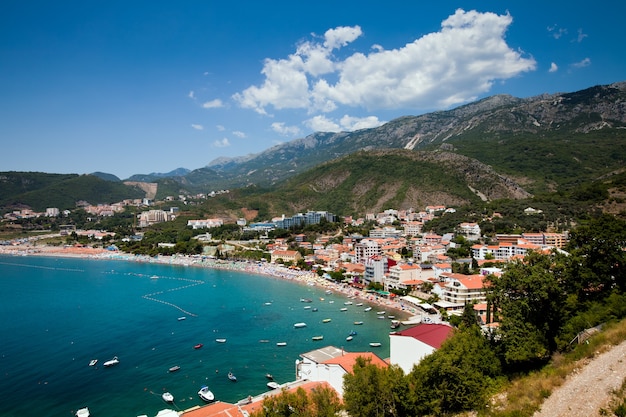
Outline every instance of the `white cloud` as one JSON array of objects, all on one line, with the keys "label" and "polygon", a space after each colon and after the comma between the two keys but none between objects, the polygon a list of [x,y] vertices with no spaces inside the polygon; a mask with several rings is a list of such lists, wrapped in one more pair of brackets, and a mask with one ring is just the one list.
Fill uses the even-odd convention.
[{"label": "white cloud", "polygon": [[344,115],[339,122],[341,126],[344,130],[351,131],[369,128],[374,128],[380,126],[386,122],[379,120],[376,116],[362,117],[364,118],[355,117]]},{"label": "white cloud", "polygon": [[225,131],[225,127],[222,125],[216,125],[217,130],[220,131]]},{"label": "white cloud", "polygon": [[221,100],[219,99],[213,99],[215,100],[208,101],[202,104],[202,107],[206,109],[213,108],[220,108],[224,106]]},{"label": "white cloud", "polygon": [[580,61],[573,64],[571,65],[576,68],[581,68],[586,67],[591,65],[591,61],[590,58],[587,57]]},{"label": "white cloud", "polygon": [[558,71],[558,67],[556,63],[552,62],[548,71],[551,73]]},{"label": "white cloud", "polygon": [[188,97],[192,99],[195,99],[195,94],[193,90],[192,90],[188,93]]},{"label": "white cloud", "polygon": [[550,32],[555,39],[559,39],[564,35],[568,33],[567,29],[563,28],[559,28],[558,25],[553,25],[555,26],[551,26],[547,27],[548,32]]},{"label": "white cloud", "polygon": [[385,123],[374,116],[364,117],[356,117],[345,115],[337,122],[326,116],[320,115],[310,118],[303,123],[313,131],[328,132],[353,131],[356,130],[377,127]]},{"label": "white cloud", "polygon": [[224,139],[214,141],[213,144],[214,147],[222,148],[231,146],[230,141],[229,142],[228,138],[222,138]]},{"label": "white cloud", "polygon": [[300,133],[300,129],[296,126],[286,126],[285,123],[281,122],[275,122],[271,124],[272,129],[276,132],[282,135],[287,136],[294,136],[299,134]]},{"label": "white cloud", "polygon": [[233,131],[232,134],[237,137],[240,138],[245,138],[246,136],[247,135],[243,132],[239,131]]},{"label": "white cloud", "polygon": [[198,124],[191,124],[191,127],[197,130],[204,130],[204,127],[202,125]]},{"label": "white cloud", "polygon": [[304,124],[312,130],[316,132],[338,132],[342,130],[340,126],[336,123],[329,119],[323,115],[319,115],[305,121]]},{"label": "white cloud", "polygon": [[583,29],[578,29],[577,34],[576,42],[580,43],[581,42],[589,35],[584,34],[582,30]]},{"label": "white cloud", "polygon": [[[343,105],[364,108],[369,110],[403,108],[420,109],[445,108],[475,99],[479,94],[488,92],[495,80],[505,80],[536,68],[536,61],[509,47],[504,36],[513,19],[509,14],[501,15],[459,10],[442,22],[440,31],[428,34],[398,49],[386,50],[380,45],[374,45],[368,54],[356,52],[341,61],[331,52],[346,45],[362,35],[361,27],[340,27],[326,31],[322,43],[312,41],[301,43],[293,54],[284,59],[266,59],[262,71],[265,78],[262,84],[251,86],[233,96],[241,107],[253,109],[260,114],[268,114],[268,109],[304,109],[311,113],[329,113]],[[309,123],[325,125],[324,118],[311,118]],[[330,126],[339,126],[335,122],[330,122]]]}]

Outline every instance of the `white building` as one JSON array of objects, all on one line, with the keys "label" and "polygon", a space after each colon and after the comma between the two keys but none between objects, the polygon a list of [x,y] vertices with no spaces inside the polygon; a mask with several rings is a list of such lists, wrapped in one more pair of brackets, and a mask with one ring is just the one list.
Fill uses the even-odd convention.
[{"label": "white building", "polygon": [[355,249],[356,263],[364,264],[370,258],[374,256],[378,256],[383,255],[382,248],[378,242],[374,240],[369,239],[365,239],[355,245]]},{"label": "white building", "polygon": [[367,360],[371,360],[371,363],[382,368],[388,366],[386,362],[372,352],[364,352],[350,353],[333,346],[328,346],[323,348],[311,351],[300,355],[301,360],[296,360],[296,379],[301,380],[305,379],[312,381],[327,382],[338,393],[340,397],[343,397],[343,377],[348,373],[352,373],[353,367],[358,357],[362,357]]},{"label": "white building", "polygon": [[373,283],[378,283],[382,284],[385,276],[388,272],[388,259],[384,256],[375,256],[368,258],[365,262],[365,267],[364,280],[366,285]]},{"label": "white building", "polygon": [[397,365],[407,374],[426,356],[439,349],[445,340],[452,335],[453,329],[451,326],[444,324],[422,324],[397,332],[390,333],[390,360],[391,364]]}]

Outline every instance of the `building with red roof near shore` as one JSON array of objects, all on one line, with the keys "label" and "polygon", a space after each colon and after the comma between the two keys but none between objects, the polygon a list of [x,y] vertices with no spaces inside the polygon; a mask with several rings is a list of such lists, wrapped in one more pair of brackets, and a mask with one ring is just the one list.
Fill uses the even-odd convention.
[{"label": "building with red roof near shore", "polygon": [[391,364],[398,365],[407,374],[425,357],[441,347],[444,341],[450,337],[453,333],[453,328],[446,324],[430,324],[425,323],[397,332],[390,333],[390,360]]}]

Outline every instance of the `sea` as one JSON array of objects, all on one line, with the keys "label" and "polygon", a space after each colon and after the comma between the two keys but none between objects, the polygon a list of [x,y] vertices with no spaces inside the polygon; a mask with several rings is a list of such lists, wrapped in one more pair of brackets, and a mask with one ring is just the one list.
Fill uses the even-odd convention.
[{"label": "sea", "polygon": [[[78,408],[89,407],[92,416],[153,416],[165,408],[181,410],[204,404],[197,394],[200,387],[207,384],[218,400],[234,403],[249,396],[260,395],[268,390],[266,374],[270,373],[279,384],[294,381],[296,363],[301,354],[330,345],[352,352],[371,351],[384,359],[389,356],[390,321],[375,304],[369,313],[355,301],[338,292],[327,294],[324,288],[284,279],[229,270],[130,261],[26,256],[0,256],[0,391],[4,396],[0,410],[0,416],[38,417],[43,416],[73,416]],[[107,368],[101,364],[117,356],[120,364]],[[174,404],[162,401],[162,392],[174,394]],[[345,340],[352,330],[357,332],[352,341]],[[238,379],[230,382],[227,375],[230,370]],[[369,342],[381,342],[381,347],[370,347]],[[296,328],[294,323],[306,323],[306,327]],[[98,359],[96,366],[88,366],[92,359]],[[169,371],[174,365],[181,368],[175,372]],[[323,336],[323,340],[313,340],[313,336]]]}]

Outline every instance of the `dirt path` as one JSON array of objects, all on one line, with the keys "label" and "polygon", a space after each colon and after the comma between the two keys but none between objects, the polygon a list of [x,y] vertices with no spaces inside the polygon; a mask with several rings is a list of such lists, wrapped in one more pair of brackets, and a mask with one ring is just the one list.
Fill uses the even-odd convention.
[{"label": "dirt path", "polygon": [[608,403],[611,397],[612,390],[619,388],[626,377],[626,340],[620,344],[592,359],[588,363],[571,374],[562,386],[556,389],[552,394],[542,405],[540,411],[535,413],[533,417],[592,417],[606,415],[600,413],[600,409],[608,409]]}]

